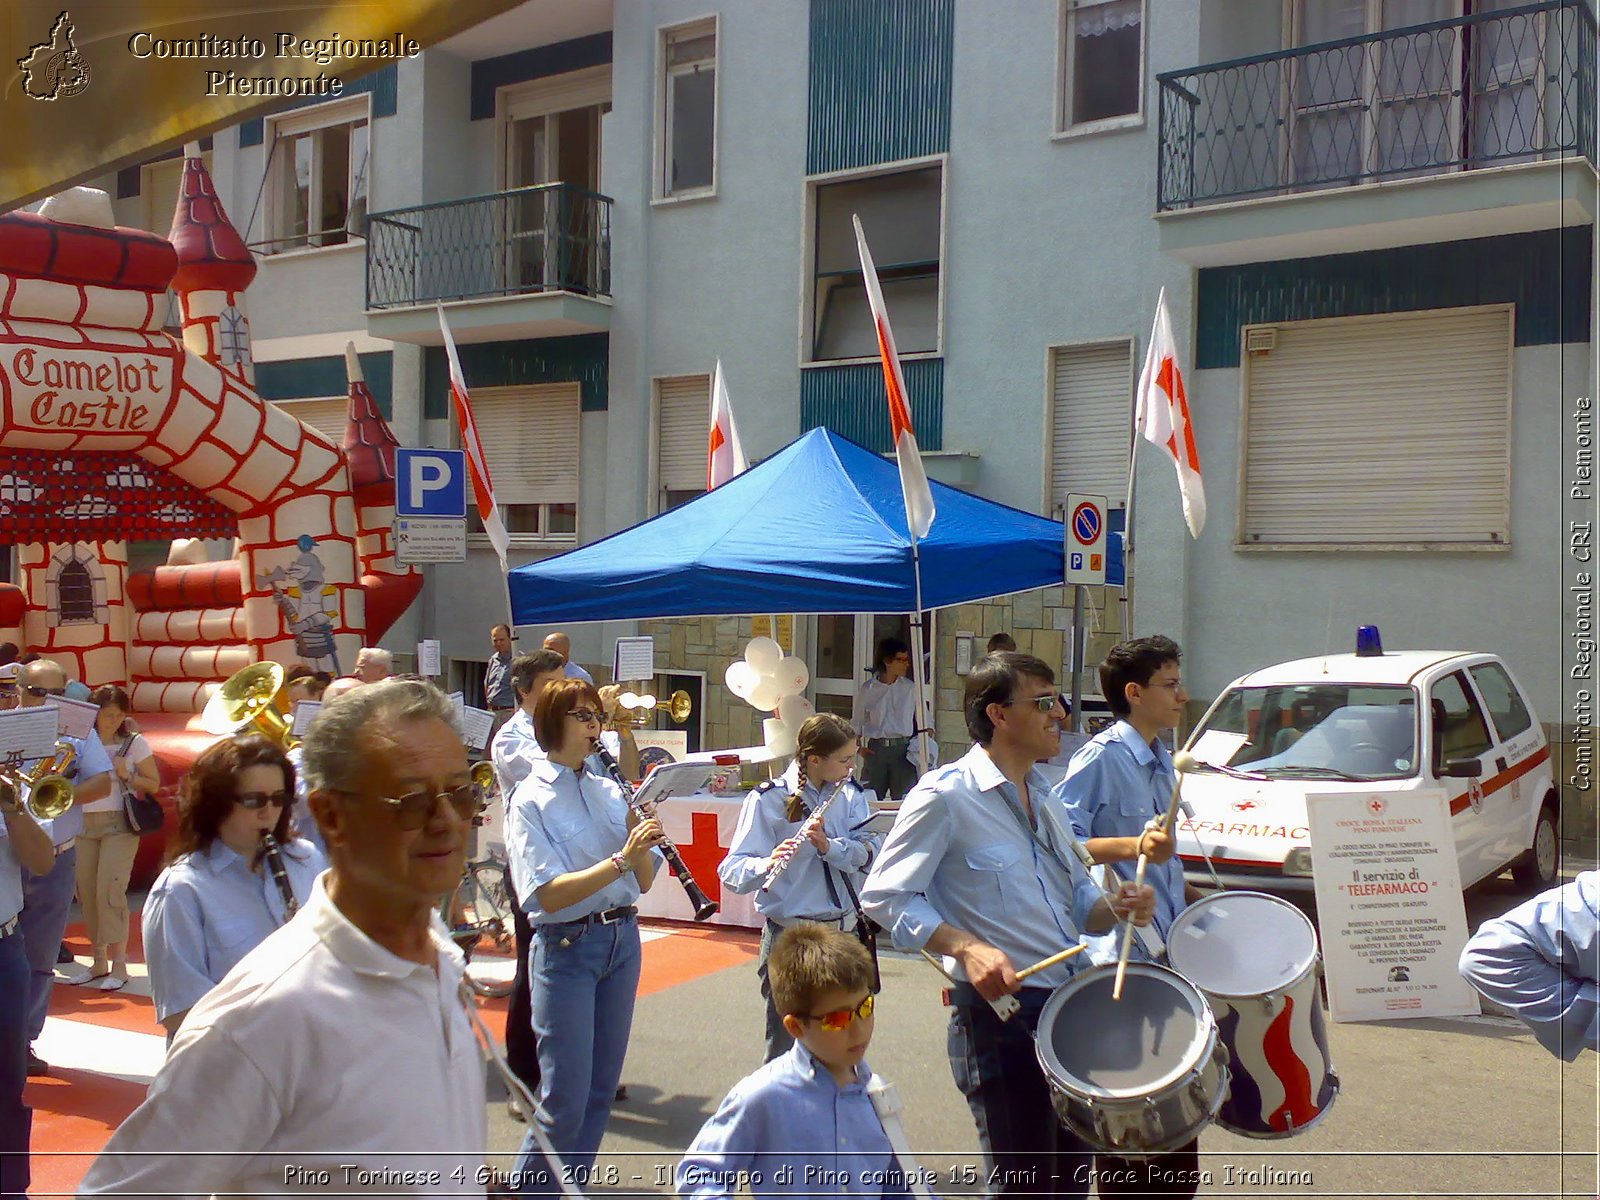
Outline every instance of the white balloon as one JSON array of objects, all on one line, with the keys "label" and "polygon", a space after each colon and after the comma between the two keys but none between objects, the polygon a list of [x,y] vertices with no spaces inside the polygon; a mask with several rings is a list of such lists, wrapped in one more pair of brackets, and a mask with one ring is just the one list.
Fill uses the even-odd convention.
[{"label": "white balloon", "polygon": [[809,682],[809,671],[804,662],[796,656],[789,656],[782,659],[773,674],[782,696],[794,696],[804,691]]},{"label": "white balloon", "polygon": [[767,718],[763,722],[764,745],[775,758],[796,753],[798,748],[794,732],[777,719]]},{"label": "white balloon", "polygon": [[755,637],[748,642],[744,654],[745,660],[759,673],[769,675],[775,672],[783,656],[782,649],[776,641],[767,637]]},{"label": "white balloon", "polygon": [[760,674],[745,661],[739,660],[730,664],[725,673],[725,683],[737,698],[748,700],[751,692],[761,680]]},{"label": "white balloon", "polygon": [[776,708],[781,698],[776,684],[770,677],[762,676],[756,685],[745,698],[756,709],[769,712]]},{"label": "white balloon", "polygon": [[797,732],[802,724],[815,713],[814,707],[808,699],[799,695],[791,695],[780,698],[777,708],[779,718],[787,729]]}]

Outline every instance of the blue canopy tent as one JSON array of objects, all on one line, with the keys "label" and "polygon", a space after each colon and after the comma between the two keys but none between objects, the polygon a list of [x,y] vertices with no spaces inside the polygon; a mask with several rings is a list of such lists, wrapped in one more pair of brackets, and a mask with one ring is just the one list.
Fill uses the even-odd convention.
[{"label": "blue canopy tent", "polygon": [[[588,621],[765,613],[912,613],[918,609],[909,534],[896,463],[820,427],[724,485],[679,508],[574,551],[511,570],[508,579],[513,621],[520,626]],[[1063,525],[933,482],[937,516],[927,537],[919,542],[923,609],[934,609],[1063,582]]]}]

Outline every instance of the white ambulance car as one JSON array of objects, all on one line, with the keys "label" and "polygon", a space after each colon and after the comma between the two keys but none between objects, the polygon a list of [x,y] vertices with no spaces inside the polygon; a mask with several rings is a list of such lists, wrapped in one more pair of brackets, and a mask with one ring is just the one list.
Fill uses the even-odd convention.
[{"label": "white ambulance car", "polygon": [[1309,891],[1313,885],[1305,791],[1443,789],[1448,796],[1463,887],[1510,868],[1520,886],[1548,885],[1556,877],[1558,798],[1549,747],[1531,706],[1506,665],[1492,654],[1445,651],[1367,652],[1297,660],[1254,671],[1233,682],[1210,708],[1184,747],[1201,765],[1184,777],[1183,796],[1193,814],[1180,822],[1178,847],[1191,882],[1204,886],[1211,880],[1200,850],[1204,847],[1224,884],[1270,891]]}]

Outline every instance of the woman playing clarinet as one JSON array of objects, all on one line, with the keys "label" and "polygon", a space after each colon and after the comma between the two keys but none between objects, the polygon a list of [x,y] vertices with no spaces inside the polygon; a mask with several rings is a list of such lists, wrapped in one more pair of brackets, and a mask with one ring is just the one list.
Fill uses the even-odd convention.
[{"label": "woman playing clarinet", "polygon": [[[201,753],[188,777],[178,826],[168,845],[168,865],[151,888],[142,912],[143,940],[157,1018],[173,1036],[191,1007],[306,900],[316,877],[328,864],[312,843],[289,836],[295,771],[281,748],[262,736],[251,734],[220,740]],[[277,842],[270,857],[264,834]]]},{"label": "woman playing clarinet", "polygon": [[766,965],[774,941],[784,927],[805,920],[852,932],[860,919],[855,896],[877,851],[879,838],[864,829],[872,814],[867,793],[850,777],[859,746],[855,729],[840,717],[827,713],[812,716],[800,727],[796,759],[781,780],[753,791],[746,797],[730,849],[718,870],[725,886],[737,895],[756,891],[755,908],[765,918],[757,969],[761,992],[766,1001],[766,1061],[786,1053],[794,1043],[772,1001]]},{"label": "woman playing clarinet", "polygon": [[636,900],[654,882],[664,835],[657,819],[641,819],[628,805],[616,781],[590,772],[585,764],[600,734],[604,709],[594,686],[584,680],[566,679],[547,686],[534,705],[533,730],[548,758],[535,761],[510,798],[505,841],[516,894],[534,929],[529,971],[532,984],[532,1024],[537,1037],[540,1072],[538,1122],[562,1163],[544,1164],[532,1130],[525,1137],[516,1170],[524,1191],[556,1190],[549,1173],[561,1172],[581,1188],[586,1185],[609,1118],[628,1043],[641,962]]}]

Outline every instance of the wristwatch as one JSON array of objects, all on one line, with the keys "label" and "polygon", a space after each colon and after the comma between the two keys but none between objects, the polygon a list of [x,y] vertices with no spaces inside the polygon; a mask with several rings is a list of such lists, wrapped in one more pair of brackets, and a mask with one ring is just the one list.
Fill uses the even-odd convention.
[{"label": "wristwatch", "polygon": [[620,853],[616,853],[610,856],[610,861],[618,874],[619,878],[626,875],[633,869],[624,855]]}]

